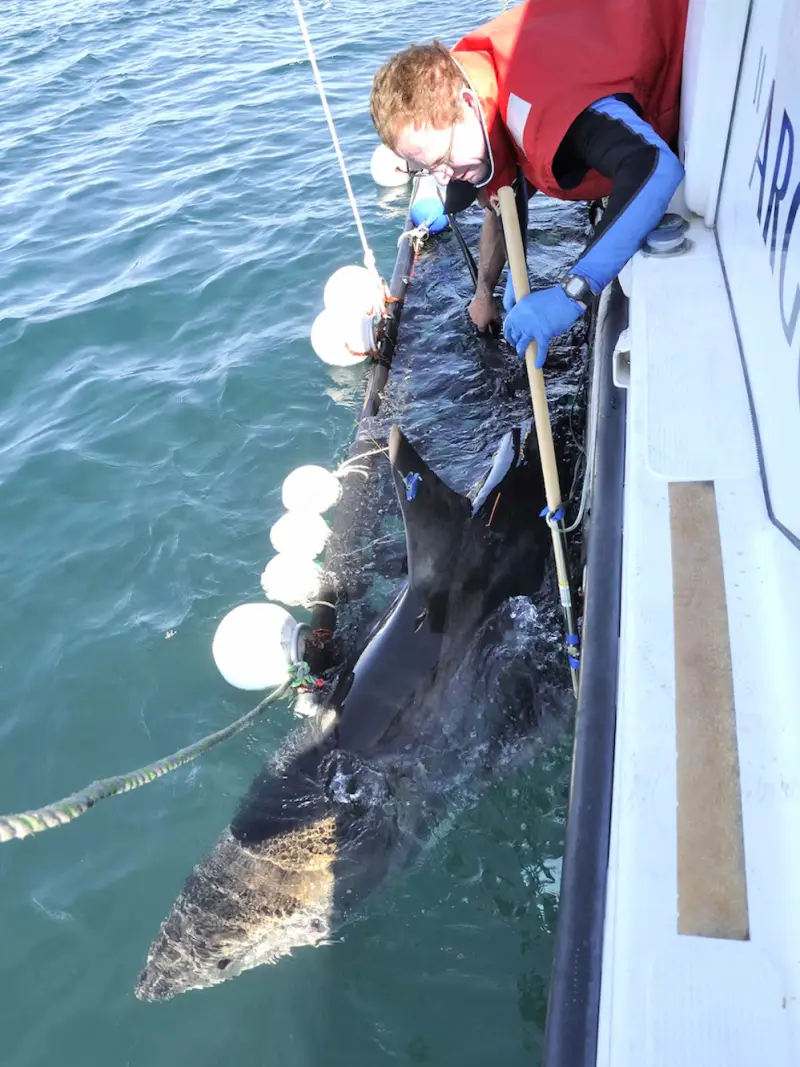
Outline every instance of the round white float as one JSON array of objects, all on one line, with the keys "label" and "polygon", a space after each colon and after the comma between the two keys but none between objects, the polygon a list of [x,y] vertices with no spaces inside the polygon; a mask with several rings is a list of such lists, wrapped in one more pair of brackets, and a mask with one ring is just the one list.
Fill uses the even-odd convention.
[{"label": "round white float", "polygon": [[295,469],[284,480],[282,488],[282,502],[287,511],[310,512],[321,515],[337,503],[342,496],[342,487],[335,475],[319,465],[305,465]]},{"label": "round white float", "polygon": [[286,512],[270,529],[270,541],[277,552],[297,555],[313,559],[321,554],[330,536],[330,529],[322,516],[315,512],[294,510]]},{"label": "round white float", "polygon": [[305,606],[314,600],[318,593],[322,578],[322,567],[313,560],[299,556],[279,553],[270,560],[261,576],[261,586],[266,596],[283,604]]},{"label": "round white float", "polygon": [[381,313],[383,302],[383,293],[378,277],[364,266],[348,265],[336,270],[327,281],[323,293],[324,307],[338,313],[352,309],[353,314],[375,316]]},{"label": "round white float", "polygon": [[396,154],[384,144],[379,144],[374,151],[370,163],[370,173],[375,183],[385,187],[395,187],[407,184],[410,179],[407,161]]},{"label": "round white float", "polygon": [[315,353],[326,364],[334,366],[353,366],[361,363],[375,351],[376,341],[374,327],[374,320],[372,316],[353,313],[347,318],[343,318],[341,314],[326,308],[315,319],[312,327],[310,340]]},{"label": "round white float", "polygon": [[303,658],[308,627],[297,623],[291,615],[279,605],[257,602],[239,605],[227,614],[218,625],[212,644],[212,654],[217,667],[227,682],[239,689],[251,691],[263,690],[287,681],[289,665]]}]

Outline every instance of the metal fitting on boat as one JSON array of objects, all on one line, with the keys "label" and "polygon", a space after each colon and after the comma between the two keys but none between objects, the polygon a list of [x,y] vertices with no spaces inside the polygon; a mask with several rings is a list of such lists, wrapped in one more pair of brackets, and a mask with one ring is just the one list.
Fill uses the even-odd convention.
[{"label": "metal fitting on boat", "polygon": [[690,248],[691,243],[686,236],[689,225],[688,221],[677,213],[667,213],[653,230],[646,236],[643,252],[648,255],[664,256],[681,254]]}]

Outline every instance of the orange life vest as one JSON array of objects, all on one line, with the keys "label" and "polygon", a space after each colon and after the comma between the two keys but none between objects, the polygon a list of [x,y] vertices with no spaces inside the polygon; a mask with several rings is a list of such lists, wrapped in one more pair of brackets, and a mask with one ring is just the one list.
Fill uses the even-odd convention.
[{"label": "orange life vest", "polygon": [[611,182],[592,169],[576,188],[565,190],[559,186],[552,169],[555,154],[568,129],[578,114],[597,100],[618,93],[630,93],[641,107],[644,118],[668,144],[678,132],[679,98],[688,0],[525,0],[520,5],[464,36],[451,51],[481,101],[494,167],[487,189],[490,194],[513,180],[517,162],[530,182],[545,194],[562,199],[595,199],[610,194]]}]

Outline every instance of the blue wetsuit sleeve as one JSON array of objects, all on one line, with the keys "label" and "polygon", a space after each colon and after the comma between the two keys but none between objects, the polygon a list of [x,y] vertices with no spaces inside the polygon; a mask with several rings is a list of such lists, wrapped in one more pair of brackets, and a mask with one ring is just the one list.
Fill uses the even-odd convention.
[{"label": "blue wetsuit sleeve", "polygon": [[565,136],[554,163],[567,161],[573,168],[573,176],[578,178],[590,167],[612,180],[612,192],[605,212],[590,244],[573,268],[573,272],[585,277],[595,291],[600,292],[618,273],[643,243],[646,236],[659,222],[684,174],[682,165],[663,139],[629,106],[616,96],[599,100],[579,115]]}]

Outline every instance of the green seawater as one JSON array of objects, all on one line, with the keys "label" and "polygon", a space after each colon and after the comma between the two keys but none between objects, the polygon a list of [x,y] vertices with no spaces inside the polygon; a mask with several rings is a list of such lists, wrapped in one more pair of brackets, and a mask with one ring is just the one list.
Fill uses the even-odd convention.
[{"label": "green seawater", "polygon": [[[330,371],[314,356],[308,338],[326,280],[336,267],[361,261],[361,251],[292,6],[253,0],[5,0],[0,13],[0,812],[23,811],[64,796],[97,778],[136,768],[229,723],[255,702],[220,679],[209,651],[218,620],[235,604],[260,597],[259,574],[272,553],[267,531],[281,513],[280,484],[302,462],[334,466],[346,453],[363,395],[365,370]],[[568,736],[462,814],[416,869],[334,944],[165,1004],[142,1004],[132,994],[150,942],[192,867],[216,839],[257,769],[293,725],[283,706],[270,712],[257,727],[155,784],[105,802],[69,826],[0,846],[0,1063],[5,1067],[118,1067],[425,1064],[444,1066],[539,1063],[551,956],[569,760]],[[358,0],[329,0],[304,6],[370,242],[385,278],[391,273],[408,194],[376,190],[368,172],[375,136],[366,110],[372,73],[393,50],[436,35],[448,42],[501,10],[498,2],[375,5]],[[403,326],[409,417],[423,423],[429,401],[444,430],[435,451],[455,455],[455,481],[469,482],[464,450],[478,437],[476,476],[492,449],[483,409],[447,392],[441,344],[478,351],[463,314],[470,284],[452,237],[443,237],[441,257],[420,261]],[[464,224],[474,246],[478,218]],[[524,387],[511,405],[524,415]]]}]

